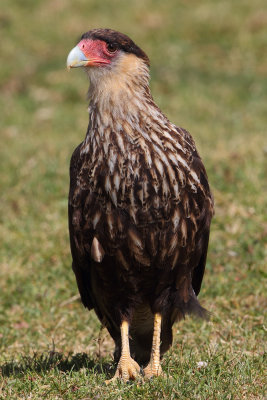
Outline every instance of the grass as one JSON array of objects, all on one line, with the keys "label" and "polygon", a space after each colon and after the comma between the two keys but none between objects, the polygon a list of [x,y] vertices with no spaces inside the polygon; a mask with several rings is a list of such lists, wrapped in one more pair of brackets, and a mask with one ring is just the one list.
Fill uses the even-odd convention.
[{"label": "grass", "polygon": [[[266,183],[267,165],[266,114],[267,86],[266,26],[267,16],[265,0],[242,0],[167,1],[137,0],[127,4],[121,0],[110,1],[14,0],[3,0],[0,14],[1,50],[0,82],[2,95],[0,101],[1,144],[0,167],[1,210],[0,221],[1,258],[0,279],[0,399],[9,399],[263,399],[266,394],[264,367],[266,324],[264,320],[267,247],[267,187]],[[66,56],[81,33],[93,27],[110,27],[129,34],[151,57],[152,92],[156,101],[173,122],[186,128],[193,134],[207,169],[216,204],[216,214],[213,221],[207,269],[200,297],[202,304],[213,313],[210,322],[195,321],[189,318],[174,327],[175,338],[172,350],[164,357],[163,368],[167,376],[143,384],[139,382],[127,385],[119,382],[111,388],[104,387],[104,380],[113,374],[112,344],[106,332],[102,331],[94,314],[86,312],[77,296],[77,288],[71,268],[67,223],[68,167],[72,150],[84,137],[87,125],[86,99],[87,81],[82,71],[65,72]],[[199,361],[206,361],[206,367],[198,368]]]}]

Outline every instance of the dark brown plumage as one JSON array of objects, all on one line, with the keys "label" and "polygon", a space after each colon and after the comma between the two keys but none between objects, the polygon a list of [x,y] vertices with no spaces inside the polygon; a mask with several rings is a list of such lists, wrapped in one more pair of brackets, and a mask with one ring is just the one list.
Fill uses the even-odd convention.
[{"label": "dark brown plumage", "polygon": [[[172,124],[154,103],[149,88],[149,60],[145,53],[126,36],[115,31],[98,29],[83,34],[78,46],[69,54],[68,67],[84,66],[90,78],[89,124],[85,140],[74,150],[70,167],[69,224],[73,268],[83,304],[89,309],[94,309],[100,320],[107,328],[116,345],[115,358],[119,360],[121,353],[122,322],[127,321],[130,331],[130,350],[133,358],[144,365],[149,362],[152,343],[154,315],[161,315],[161,356],[172,344],[172,324],[187,313],[194,313],[205,317],[205,311],[200,305],[197,298],[200,290],[205,267],[209,237],[210,224],[213,213],[213,203],[205,169],[196,149],[194,141],[187,131]],[[132,374],[117,374],[124,379],[133,378]]]}]

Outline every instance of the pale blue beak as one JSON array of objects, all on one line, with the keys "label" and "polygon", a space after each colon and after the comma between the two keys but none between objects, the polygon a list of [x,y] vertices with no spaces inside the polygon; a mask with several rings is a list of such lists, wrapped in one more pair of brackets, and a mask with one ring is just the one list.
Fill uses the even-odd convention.
[{"label": "pale blue beak", "polygon": [[75,46],[70,52],[67,58],[67,67],[68,69],[73,68],[86,66],[90,60],[87,58],[86,57],[82,51],[78,46]]}]

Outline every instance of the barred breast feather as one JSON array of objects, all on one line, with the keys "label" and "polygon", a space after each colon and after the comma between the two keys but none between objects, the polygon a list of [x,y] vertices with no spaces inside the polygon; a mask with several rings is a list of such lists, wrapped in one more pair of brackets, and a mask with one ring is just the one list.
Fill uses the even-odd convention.
[{"label": "barred breast feather", "polygon": [[[187,131],[170,123],[153,103],[138,113],[135,120],[119,119],[115,120],[111,119],[105,121],[101,116],[96,105],[90,109],[90,123],[86,139],[75,152],[72,161],[75,176],[71,190],[70,205],[74,210],[71,223],[76,233],[77,245],[82,252],[89,252],[94,238],[98,240],[106,255],[113,256],[117,263],[127,270],[131,268],[150,267],[173,269],[178,265],[187,263],[196,250],[196,235],[209,225],[213,204],[204,167],[195,147],[193,139]],[[83,234],[79,236],[81,229]]]}]

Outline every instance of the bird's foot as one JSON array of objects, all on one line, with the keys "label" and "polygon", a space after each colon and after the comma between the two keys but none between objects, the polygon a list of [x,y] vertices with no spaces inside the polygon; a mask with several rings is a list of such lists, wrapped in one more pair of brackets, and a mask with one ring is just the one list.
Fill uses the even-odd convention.
[{"label": "bird's foot", "polygon": [[136,361],[134,360],[129,356],[123,357],[125,356],[121,356],[121,357],[118,364],[116,372],[113,378],[104,382],[107,384],[109,384],[117,380],[117,379],[121,379],[125,382],[136,379],[140,371],[140,367]]},{"label": "bird's foot", "polygon": [[146,379],[150,379],[155,376],[159,376],[163,374],[161,365],[159,364],[157,365],[150,362],[144,369],[144,378]]}]

